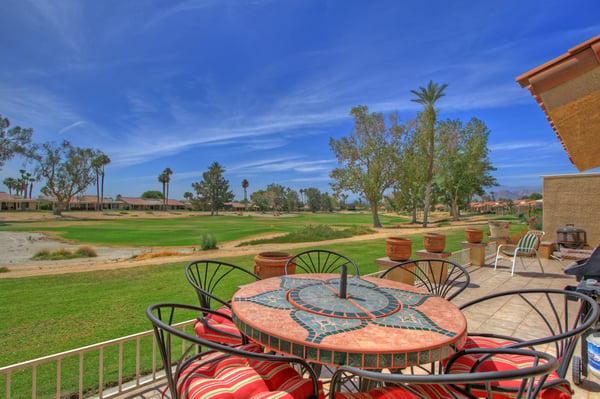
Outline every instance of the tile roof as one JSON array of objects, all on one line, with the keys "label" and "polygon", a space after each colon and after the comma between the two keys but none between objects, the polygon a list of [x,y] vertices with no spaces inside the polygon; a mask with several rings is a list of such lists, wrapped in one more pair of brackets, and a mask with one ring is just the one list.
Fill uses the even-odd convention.
[{"label": "tile roof", "polygon": [[566,53],[516,78],[521,87],[528,87],[533,96],[539,104],[566,151],[572,163],[580,172],[600,166],[600,140],[595,139],[600,129],[600,113],[596,110],[600,109],[600,35],[570,49]]}]

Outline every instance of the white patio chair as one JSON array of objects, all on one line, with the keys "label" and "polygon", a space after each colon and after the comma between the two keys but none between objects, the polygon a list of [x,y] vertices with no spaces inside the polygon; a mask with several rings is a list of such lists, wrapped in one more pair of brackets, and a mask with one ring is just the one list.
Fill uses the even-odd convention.
[{"label": "white patio chair", "polygon": [[538,250],[543,236],[544,236],[545,232],[538,230],[529,230],[516,244],[500,244],[498,247],[494,266],[494,270],[496,270],[498,262],[504,255],[512,258],[512,264],[511,275],[513,275],[517,258],[520,258],[522,266],[526,268],[522,258],[525,257],[536,257],[543,274],[544,270],[541,260],[538,254]]}]

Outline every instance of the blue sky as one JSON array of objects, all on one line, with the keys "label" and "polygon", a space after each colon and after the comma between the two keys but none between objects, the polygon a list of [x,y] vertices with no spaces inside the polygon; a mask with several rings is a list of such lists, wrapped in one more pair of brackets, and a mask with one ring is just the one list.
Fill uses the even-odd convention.
[{"label": "blue sky", "polygon": [[[502,187],[542,187],[542,175],[576,173],[539,106],[526,89],[521,89],[514,78],[600,33],[600,4],[597,0],[545,1],[490,1],[218,0],[163,1],[5,0],[0,17],[0,113],[14,124],[34,128],[34,142],[70,140],[75,145],[103,150],[113,161],[107,168],[105,195],[139,196],[145,190],[161,190],[157,177],[166,166],[173,170],[170,198],[180,198],[215,160],[222,165],[238,200],[243,198],[241,180],[248,179],[250,193],[274,182],[295,189],[314,187],[329,191],[329,173],[338,164],[328,145],[329,137],[339,138],[350,134],[353,125],[349,113],[352,106],[367,105],[371,111],[387,113],[397,110],[404,120],[414,118],[419,108],[409,91],[432,81],[449,84],[444,98],[439,101],[440,118],[482,119],[491,131],[489,144],[495,176]],[[0,179],[17,175],[22,161],[13,160],[0,171]]]}]

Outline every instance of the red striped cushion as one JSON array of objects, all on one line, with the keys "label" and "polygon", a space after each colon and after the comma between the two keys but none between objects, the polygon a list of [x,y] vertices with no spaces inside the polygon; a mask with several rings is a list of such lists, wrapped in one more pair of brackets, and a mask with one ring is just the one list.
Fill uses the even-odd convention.
[{"label": "red striped cushion", "polygon": [[[194,329],[197,336],[210,341],[228,344],[241,344],[241,334],[239,330],[232,321],[224,317],[212,314],[208,314],[207,316],[199,318],[194,324]],[[233,337],[227,334],[227,333],[235,335],[239,337]],[[228,309],[226,306],[218,310]]]},{"label": "red striped cushion", "polygon": [[[224,355],[220,353],[213,353],[192,363],[183,370],[179,379],[177,388],[183,398],[194,399],[212,398],[217,399],[245,399],[252,398],[271,399],[278,398],[301,399],[310,397],[313,392],[312,381],[301,377],[296,370],[287,363],[250,360],[235,356],[227,356],[210,364],[195,368],[202,362]],[[249,344],[240,347],[245,350],[259,353],[263,350],[257,344]],[[320,398],[324,398],[322,387],[319,384]]]},{"label": "red striped cushion", "polygon": [[[524,356],[508,354],[498,354],[492,359],[484,361],[477,370],[481,372],[511,370],[532,365],[532,358],[528,356]],[[483,355],[477,354],[465,355],[457,359],[446,372],[449,373],[466,373],[470,372],[477,361]],[[545,389],[541,391],[539,397],[546,399],[567,399],[572,397],[573,393],[568,382],[567,382]],[[464,348],[498,348],[511,343],[511,341],[497,340],[491,338],[479,337],[475,336],[473,337],[468,337]],[[505,380],[492,383],[492,385],[507,388],[518,388],[521,382],[517,380]],[[502,394],[496,392],[493,398],[500,399],[513,399],[516,395],[509,393]],[[552,372],[546,380],[545,384],[561,379],[556,372]],[[486,395],[484,391],[473,390],[473,393]]]},{"label": "red striped cushion", "polygon": [[405,390],[400,388],[395,388],[387,387],[385,388],[376,388],[363,393],[359,392],[351,393],[347,393],[335,392],[334,399],[402,399],[417,399],[419,397]]},{"label": "red striped cushion", "polygon": [[452,395],[442,386],[435,384],[411,384],[410,387],[419,393],[422,396],[418,396],[413,393],[402,388],[392,387],[376,388],[364,393],[335,393],[334,399],[419,399],[420,397],[424,397],[434,399],[442,399],[467,398],[454,390]]}]

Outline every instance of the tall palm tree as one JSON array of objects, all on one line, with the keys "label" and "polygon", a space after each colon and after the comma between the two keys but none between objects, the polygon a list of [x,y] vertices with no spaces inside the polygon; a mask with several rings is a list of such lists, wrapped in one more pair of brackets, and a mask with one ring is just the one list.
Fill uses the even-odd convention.
[{"label": "tall palm tree", "polygon": [[248,205],[247,204],[247,189],[249,185],[249,183],[246,178],[242,180],[241,185],[244,191],[244,202],[246,210],[247,210]]},{"label": "tall palm tree", "polygon": [[420,115],[422,125],[428,140],[429,148],[428,154],[429,162],[427,173],[426,188],[425,197],[423,227],[427,227],[428,221],[428,214],[431,198],[431,189],[433,177],[435,130],[437,112],[434,107],[436,102],[445,95],[444,91],[448,85],[444,84],[440,85],[430,80],[427,87],[419,87],[419,90],[410,90],[417,98],[411,99],[411,101],[416,102],[423,105],[423,110]]},{"label": "tall palm tree", "polygon": [[97,196],[97,208],[103,209],[104,188],[105,166],[111,162],[110,158],[105,154],[100,151],[96,157],[92,161],[92,165],[95,171],[96,176]]},{"label": "tall palm tree", "polygon": [[164,210],[167,210],[169,194],[169,186],[171,178],[172,173],[174,172],[168,167],[164,169],[163,173],[165,176],[166,191],[166,195],[163,195],[164,199]]},{"label": "tall palm tree", "polygon": [[17,188],[19,183],[18,183],[17,179],[11,177],[7,177],[9,178],[4,179],[3,183],[9,190],[9,195],[12,195],[12,190]]},{"label": "tall palm tree", "polygon": [[162,190],[163,206],[163,210],[164,208],[165,192],[166,188],[167,176],[163,171],[158,177],[158,180],[161,184],[162,182]]}]

